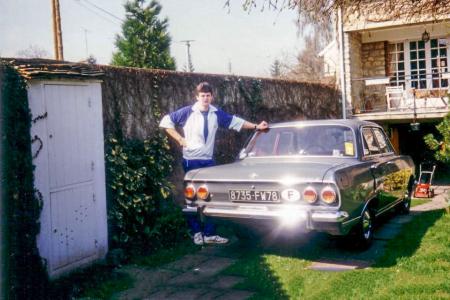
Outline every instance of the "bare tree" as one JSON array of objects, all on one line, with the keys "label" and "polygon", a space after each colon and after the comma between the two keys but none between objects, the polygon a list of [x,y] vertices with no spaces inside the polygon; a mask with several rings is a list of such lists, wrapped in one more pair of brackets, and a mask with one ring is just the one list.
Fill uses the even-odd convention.
[{"label": "bare tree", "polygon": [[318,52],[321,50],[317,38],[313,35],[309,35],[304,37],[305,44],[305,48],[298,54],[294,63],[284,63],[282,68],[284,71],[282,77],[290,79],[313,82],[324,82],[323,69],[323,58],[318,56]]},{"label": "bare tree", "polygon": [[[374,17],[373,21],[378,21],[397,19],[401,17],[408,19],[412,19],[427,15],[436,18],[450,13],[450,6],[448,0],[386,0],[382,1],[366,0],[242,0],[243,6],[245,10],[262,9],[282,10],[285,9],[294,9],[298,10],[299,14],[312,19],[319,23],[327,20],[337,8],[341,7],[344,9],[346,17],[353,15],[366,17],[379,16],[383,20],[379,20],[378,17]],[[226,0],[224,5],[230,7],[230,0]]]},{"label": "bare tree", "polygon": [[50,58],[50,55],[48,51],[36,45],[29,45],[28,48],[17,51],[16,56],[22,58]]}]

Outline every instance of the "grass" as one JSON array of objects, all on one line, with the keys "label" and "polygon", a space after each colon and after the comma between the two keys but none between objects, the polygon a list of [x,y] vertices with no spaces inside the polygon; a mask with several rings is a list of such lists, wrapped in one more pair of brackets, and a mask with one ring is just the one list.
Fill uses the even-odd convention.
[{"label": "grass", "polygon": [[256,292],[252,299],[385,299],[450,299],[450,282],[449,278],[450,270],[450,214],[446,214],[441,210],[423,213],[404,226],[401,232],[395,239],[387,243],[385,254],[377,259],[375,264],[371,268],[342,272],[327,272],[311,270],[307,268],[313,259],[323,257],[323,253],[330,249],[313,249],[308,253],[303,252],[296,249],[275,249],[269,250],[256,247],[247,250],[247,255],[225,271],[226,274],[242,276],[247,279],[236,287],[252,290]]},{"label": "grass", "polygon": [[423,204],[427,203],[431,201],[431,199],[416,198],[412,198],[411,201],[411,207],[417,206]]}]

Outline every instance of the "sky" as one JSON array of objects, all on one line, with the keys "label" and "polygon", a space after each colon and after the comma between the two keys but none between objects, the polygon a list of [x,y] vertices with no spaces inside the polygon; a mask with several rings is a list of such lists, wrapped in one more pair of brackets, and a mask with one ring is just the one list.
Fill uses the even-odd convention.
[{"label": "sky", "polygon": [[[182,40],[192,40],[191,53],[193,64],[196,72],[223,74],[231,74],[264,77],[270,76],[270,68],[275,59],[292,60],[302,47],[302,40],[295,24],[296,14],[293,10],[271,11],[266,9],[261,12],[260,8],[247,13],[242,8],[242,0],[231,0],[230,8],[224,7],[225,0],[159,0],[163,8],[160,16],[169,18],[168,32],[172,38],[171,53],[176,60],[178,70],[183,70],[187,63],[186,46]],[[114,44],[115,36],[121,32],[121,22],[126,14],[123,5],[126,0],[60,0],[64,54],[65,61],[80,61],[93,54],[99,64],[109,64],[115,48]],[[0,57],[17,57],[18,52],[31,46],[46,50],[50,58],[53,57],[53,37],[51,21],[51,0],[0,0]]]}]

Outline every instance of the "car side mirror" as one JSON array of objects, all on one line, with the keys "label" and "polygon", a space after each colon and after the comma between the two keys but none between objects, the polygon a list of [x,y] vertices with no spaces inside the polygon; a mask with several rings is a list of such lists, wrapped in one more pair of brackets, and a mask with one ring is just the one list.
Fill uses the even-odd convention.
[{"label": "car side mirror", "polygon": [[248,155],[245,148],[241,149],[241,150],[239,154],[239,159],[241,160],[248,156]]}]

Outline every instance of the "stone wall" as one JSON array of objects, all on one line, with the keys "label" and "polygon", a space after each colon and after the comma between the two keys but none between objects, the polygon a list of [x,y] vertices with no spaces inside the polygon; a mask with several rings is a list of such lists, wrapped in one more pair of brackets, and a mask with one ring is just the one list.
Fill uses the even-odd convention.
[{"label": "stone wall", "polygon": [[[363,68],[363,75],[365,78],[378,77],[386,77],[386,63],[387,47],[386,42],[382,41],[380,42],[366,43],[362,44],[361,50],[362,54],[361,57]],[[368,111],[386,110],[385,85],[375,85],[373,86],[366,86],[364,89],[364,105],[361,105],[361,110]]]},{"label": "stone wall", "polygon": [[[333,87],[328,85],[282,80],[194,73],[188,73],[154,70],[101,66],[105,74],[102,86],[103,107],[105,136],[121,134],[126,137],[143,139],[151,136],[157,128],[159,119],[152,118],[150,101],[154,99],[158,102],[161,113],[165,114],[185,105],[191,104],[195,101],[193,90],[200,81],[207,81],[214,86],[214,104],[222,108],[229,113],[236,114],[250,121],[257,122],[264,120],[271,122],[311,119],[341,118],[341,108],[339,92]],[[230,162],[234,160],[243,144],[251,132],[236,133],[219,129],[215,157],[219,163]],[[177,161],[175,165],[174,182],[182,182],[183,174],[180,165],[180,149],[172,142],[172,152]]]},{"label": "stone wall", "polygon": [[348,104],[347,109],[351,115],[352,110],[360,105],[363,96],[364,82],[360,79],[363,77],[362,60],[361,62],[362,57],[361,44],[362,46],[361,38],[361,34],[357,33],[349,32],[350,33],[345,33],[344,37],[345,61],[344,59],[345,67],[345,73],[347,100]]}]

